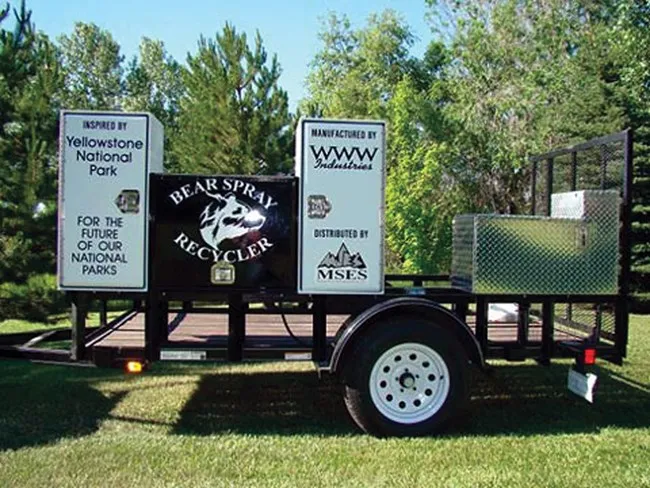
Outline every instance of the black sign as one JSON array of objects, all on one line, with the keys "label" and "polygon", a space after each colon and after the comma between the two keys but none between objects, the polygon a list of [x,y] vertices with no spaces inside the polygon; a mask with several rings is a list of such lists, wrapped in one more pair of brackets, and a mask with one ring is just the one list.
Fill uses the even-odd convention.
[{"label": "black sign", "polygon": [[294,178],[278,177],[260,177],[172,175],[152,175],[152,212],[155,218],[153,239],[154,251],[152,277],[154,285],[163,289],[177,289],[208,288],[216,290],[239,289],[293,289],[296,285],[296,182]]}]

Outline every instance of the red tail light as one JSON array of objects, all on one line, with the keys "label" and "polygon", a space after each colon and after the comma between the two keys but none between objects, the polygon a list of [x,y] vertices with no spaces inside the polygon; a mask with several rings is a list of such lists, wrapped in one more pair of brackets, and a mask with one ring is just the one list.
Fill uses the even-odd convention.
[{"label": "red tail light", "polygon": [[596,349],[590,348],[584,350],[583,354],[584,364],[587,365],[594,365],[596,362]]}]

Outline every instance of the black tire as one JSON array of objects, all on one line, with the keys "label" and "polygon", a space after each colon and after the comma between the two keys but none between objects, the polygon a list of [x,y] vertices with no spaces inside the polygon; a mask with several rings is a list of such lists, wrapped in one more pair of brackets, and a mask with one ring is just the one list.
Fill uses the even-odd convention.
[{"label": "black tire", "polygon": [[[469,372],[467,356],[462,346],[450,332],[431,322],[418,317],[400,316],[373,324],[357,339],[344,364],[343,375],[345,404],[353,420],[366,433],[379,437],[398,436],[420,436],[434,434],[447,427],[456,416],[464,413],[469,397]],[[409,372],[405,361],[400,367],[406,370],[399,379],[386,372],[395,383],[388,386],[399,396],[399,400],[413,398],[414,417],[408,419],[400,418],[389,418],[401,415],[397,408],[392,413],[388,400],[392,395],[386,395],[386,401],[378,400],[388,415],[382,412],[372,399],[370,381],[373,368],[378,361],[398,360],[399,355],[392,359],[389,351],[409,350],[409,344],[424,346],[423,351],[433,350],[437,359],[436,364],[441,365],[441,358],[448,373],[448,381],[446,387],[440,382],[439,397],[436,402],[421,406],[428,399],[416,390],[423,387],[431,396],[424,379],[416,379]],[[409,374],[413,381],[413,393],[402,389],[403,381],[411,379],[402,377]],[[374,393],[377,398],[386,382],[382,381],[375,386]],[[407,365],[420,367],[415,359]],[[378,368],[374,375],[383,374],[384,369]],[[429,381],[435,381],[435,375],[428,375]],[[423,402],[417,405],[418,398],[424,398]],[[399,372],[396,362],[395,375]],[[440,375],[439,379],[444,382],[444,376]],[[399,401],[400,409],[405,402]],[[419,370],[419,378],[423,371]],[[381,377],[375,376],[375,381]]]}]

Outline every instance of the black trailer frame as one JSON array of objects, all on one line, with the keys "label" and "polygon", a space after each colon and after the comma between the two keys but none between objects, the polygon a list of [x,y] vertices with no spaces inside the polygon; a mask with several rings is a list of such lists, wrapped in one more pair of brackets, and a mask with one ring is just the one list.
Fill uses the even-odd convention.
[{"label": "black trailer frame", "polygon": [[[595,349],[599,357],[618,364],[625,358],[628,338],[632,164],[633,130],[628,130],[531,157],[529,208],[532,215],[550,215],[550,195],[558,190],[569,191],[584,189],[620,189],[621,202],[619,294],[612,295],[534,295],[475,294],[451,287],[448,275],[387,275],[384,295],[298,295],[294,289],[260,290],[256,293],[235,289],[208,291],[199,288],[177,291],[162,289],[151,279],[148,293],[74,292],[69,294],[72,303],[71,360],[82,361],[90,358],[87,349],[98,336],[112,333],[115,323],[106,324],[89,334],[85,327],[85,316],[90,300],[130,299],[134,304],[130,314],[142,311],[145,315],[145,346],[143,351],[124,349],[91,358],[100,365],[119,364],[129,358],[152,362],[160,359],[161,347],[175,347],[168,343],[170,313],[213,313],[228,314],[228,332],[226,344],[220,354],[209,353],[206,359],[219,358],[234,361],[245,360],[246,314],[279,314],[306,313],[312,316],[312,336],[308,346],[311,357],[320,370],[334,372],[346,342],[355,333],[348,321],[334,340],[329,342],[326,333],[327,314],[348,314],[352,319],[372,307],[379,311],[401,306],[399,301],[409,300],[412,306],[443,304],[446,311],[465,325],[470,315],[475,321],[472,341],[465,339],[469,355],[481,368],[487,359],[497,358],[516,361],[532,358],[547,366],[553,358],[574,357],[580,361],[585,348]],[[489,340],[488,308],[490,303],[507,303],[519,304],[515,341],[499,342]],[[154,261],[157,248],[153,229],[155,214],[150,217],[150,261]],[[531,319],[541,330],[541,340],[530,341]],[[557,327],[564,328],[571,338],[555,339]],[[223,304],[218,307],[197,307],[195,303],[203,301]],[[306,350],[305,344],[296,343],[285,350]],[[252,309],[249,304],[261,302],[275,305]],[[183,348],[205,349],[205,346],[184,344]],[[580,171],[587,166],[591,172],[587,176]],[[173,302],[181,302],[181,306],[169,306]],[[401,286],[390,286],[399,281]]]},{"label": "black trailer frame", "polygon": [[[281,352],[306,349],[321,371],[336,372],[344,348],[362,325],[355,324],[355,319],[370,309],[381,314],[411,306],[420,311],[433,307],[456,325],[469,357],[480,367],[485,366],[485,359],[497,358],[516,361],[532,358],[547,366],[553,358],[574,357],[580,362],[585,348],[595,349],[599,357],[618,364],[626,357],[629,304],[632,164],[633,132],[628,130],[531,157],[529,206],[531,215],[550,215],[550,195],[558,190],[601,189],[619,188],[622,201],[621,211],[619,292],[615,295],[527,295],[475,294],[451,287],[449,275],[386,275],[386,293],[379,295],[300,295],[293,289],[251,290],[193,289],[178,291],[162,289],[150,278],[149,292],[70,292],[72,329],[68,333],[61,331],[48,335],[34,334],[36,341],[70,339],[72,344],[69,353],[62,351],[49,353],[29,346],[36,343],[24,334],[19,337],[6,337],[0,341],[0,355],[53,361],[94,362],[100,365],[121,365],[124,361],[134,359],[150,362],[160,360],[161,348],[169,346],[170,314],[218,313],[227,315],[228,332],[225,344],[220,353],[211,352],[207,357],[238,361],[245,359],[246,315],[257,314],[287,315],[298,313],[312,315],[312,337],[308,344],[294,343]],[[122,348],[91,354],[94,344],[139,312],[145,315],[145,349]],[[515,341],[497,342],[489,340],[488,310],[490,303],[507,303],[519,304]],[[132,301],[132,308],[113,321],[106,321],[106,302],[115,299]],[[333,341],[328,341],[326,325],[327,314],[345,314],[350,316]],[[102,313],[99,328],[86,329],[86,314],[92,300],[100,300]],[[150,218],[150,261],[154,261],[156,250],[153,214]],[[530,340],[531,319],[541,330],[541,340]],[[565,329],[570,338],[556,339],[555,332],[558,327]],[[221,303],[221,307],[198,307],[195,302]],[[474,318],[474,329],[470,331],[466,324],[468,317]],[[250,303],[267,303],[265,308],[251,308]],[[205,349],[205,346],[184,344],[183,348]],[[581,172],[581,167],[590,167],[592,172],[587,176]]]},{"label": "black trailer frame", "polygon": [[[310,359],[320,372],[336,375],[343,384],[345,404],[352,418],[363,431],[375,435],[421,435],[436,432],[463,411],[469,399],[469,363],[486,371],[488,358],[515,361],[531,359],[548,366],[553,358],[575,358],[575,366],[569,371],[568,388],[592,402],[595,377],[585,371],[595,356],[620,365],[627,354],[629,303],[632,164],[632,130],[625,131],[530,158],[530,191],[523,194],[523,204],[531,215],[551,216],[551,194],[580,190],[618,190],[620,197],[618,291],[609,295],[517,294],[475,293],[453,286],[457,281],[446,275],[385,275],[385,293],[373,295],[298,294],[290,279],[277,281],[243,281],[220,285],[196,273],[186,272],[187,290],[166,267],[166,282],[153,269],[183,262],[160,252],[158,245],[165,241],[164,232],[158,236],[157,224],[164,228],[165,211],[156,212],[157,197],[167,195],[157,183],[165,179],[160,175],[150,175],[149,254],[149,287],[147,292],[70,291],[72,329],[0,337],[0,356],[83,365],[112,366],[144,366],[163,359],[225,360],[234,362],[253,359]],[[285,326],[288,337],[274,343],[270,337],[247,333],[247,316],[270,315],[283,318],[281,324],[271,317],[259,330]],[[208,313],[208,335],[197,334],[201,340],[177,340],[170,338],[178,326]],[[516,319],[506,325],[490,322],[490,304],[516,303]],[[116,299],[132,301],[132,307],[114,320],[107,322],[107,301]],[[86,317],[92,300],[101,303],[99,327],[86,328]],[[70,338],[70,351],[44,350],[34,345]],[[140,327],[136,344],[118,338],[126,325]],[[302,337],[293,334],[286,317],[301,314]],[[295,228],[298,202],[294,199],[284,221]],[[274,268],[285,273],[292,258],[279,261],[278,253],[272,255]],[[298,236],[285,233],[289,250]],[[336,333],[328,327],[328,316],[336,321]],[[295,188],[296,180],[284,178]]]}]

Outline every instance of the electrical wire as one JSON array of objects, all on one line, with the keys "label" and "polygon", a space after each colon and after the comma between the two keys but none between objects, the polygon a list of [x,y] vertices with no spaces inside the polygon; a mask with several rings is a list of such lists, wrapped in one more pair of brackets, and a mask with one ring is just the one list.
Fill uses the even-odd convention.
[{"label": "electrical wire", "polygon": [[[302,340],[295,335],[292,331],[289,326],[285,315],[277,305],[273,301],[273,305],[276,310],[281,316],[284,327],[287,332],[294,341],[299,344],[305,347],[311,347],[311,345]],[[283,303],[279,301],[280,305]]]}]

